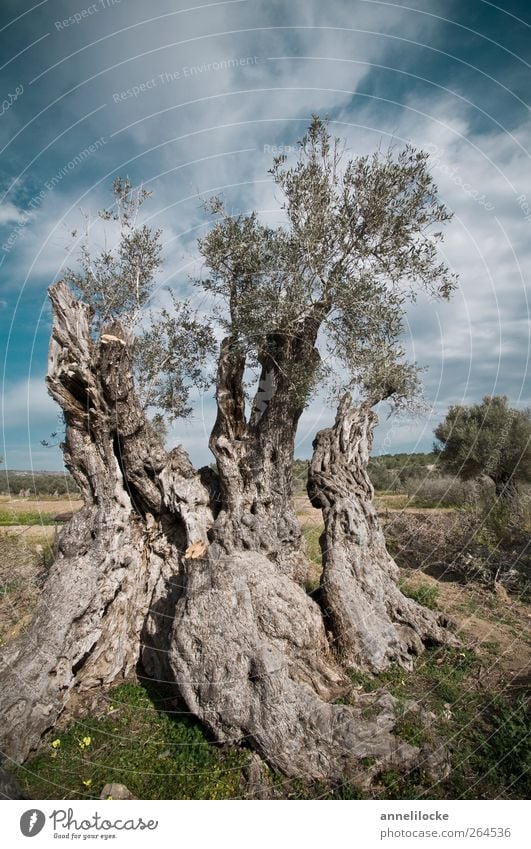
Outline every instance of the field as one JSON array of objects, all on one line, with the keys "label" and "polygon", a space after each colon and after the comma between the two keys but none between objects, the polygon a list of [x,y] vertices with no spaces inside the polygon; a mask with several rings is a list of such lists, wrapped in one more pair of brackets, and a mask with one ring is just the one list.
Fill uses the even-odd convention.
[{"label": "field", "polygon": [[0,645],[17,636],[30,620],[49,566],[53,559],[53,543],[59,523],[54,520],[55,516],[75,511],[81,508],[81,501],[68,499],[63,497],[29,498],[0,496]]},{"label": "field", "polygon": [[[55,517],[64,514],[74,512],[80,509],[82,502],[76,498],[55,497],[50,496],[18,497],[0,496],[0,528],[9,528],[11,532],[16,531],[22,533],[24,528],[34,527],[48,528],[56,525]],[[52,536],[52,531],[44,531],[45,535]]]}]

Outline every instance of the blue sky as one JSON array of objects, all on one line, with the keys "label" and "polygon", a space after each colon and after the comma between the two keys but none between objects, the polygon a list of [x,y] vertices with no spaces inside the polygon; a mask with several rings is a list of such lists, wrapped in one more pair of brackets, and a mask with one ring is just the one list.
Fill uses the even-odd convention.
[{"label": "blue sky", "polygon": [[[196,239],[208,226],[200,202],[212,192],[222,193],[229,209],[258,210],[266,221],[278,219],[278,202],[267,173],[275,146],[293,144],[315,112],[330,119],[333,131],[346,138],[353,155],[407,140],[428,150],[441,197],[455,213],[441,253],[459,277],[459,287],[450,304],[421,298],[409,311],[405,343],[415,360],[428,367],[423,380],[430,412],[412,419],[381,419],[375,442],[375,453],[430,449],[433,429],[451,403],[473,403],[486,394],[507,394],[515,407],[529,406],[529,314],[527,288],[531,250],[531,194],[529,93],[531,89],[531,10],[524,0],[507,0],[502,7],[484,0],[411,0],[406,4],[373,0],[242,0],[206,3],[195,0],[73,0],[42,0],[38,3],[3,0],[0,16],[2,99],[0,110],[0,324],[2,376],[2,453],[8,468],[61,468],[61,452],[39,443],[57,428],[57,412],[44,384],[50,323],[46,289],[74,259],[69,232],[81,223],[82,211],[92,214],[108,202],[111,178],[126,174],[154,191],[145,215],[163,232],[165,262],[156,301],[166,285],[189,290],[188,275],[199,269]],[[211,461],[206,445],[214,411],[211,395],[197,397],[193,419],[173,426],[169,441],[184,444],[197,464]],[[298,435],[297,456],[309,456],[314,431],[331,423],[333,411],[318,401],[305,412]]]}]

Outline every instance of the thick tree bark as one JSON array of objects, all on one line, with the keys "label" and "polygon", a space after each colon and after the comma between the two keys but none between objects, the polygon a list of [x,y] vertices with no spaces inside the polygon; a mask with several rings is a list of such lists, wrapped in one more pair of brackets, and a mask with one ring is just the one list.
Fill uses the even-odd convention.
[{"label": "thick tree bark", "polygon": [[[329,650],[319,608],[292,579],[279,573],[278,568],[262,553],[240,551],[216,556],[214,544],[205,559],[190,562],[185,571],[184,593],[177,606],[169,661],[182,695],[192,713],[199,717],[221,742],[240,743],[253,747],[273,766],[289,776],[336,781],[346,780],[363,771],[359,760],[372,757],[375,770],[391,767],[410,769],[420,766],[439,779],[448,771],[442,750],[434,757],[398,739],[391,733],[400,715],[396,701],[381,691],[362,698],[358,707],[331,703],[332,698],[344,694],[350,688]],[[377,716],[374,720],[363,719],[363,710],[371,704]]]},{"label": "thick tree bark", "polygon": [[367,473],[373,430],[378,418],[368,403],[353,406],[350,396],[346,394],[340,402],[334,426],[319,432],[313,444],[314,452],[309,470],[308,493],[313,506],[322,508],[325,528],[320,541],[323,555],[323,570],[321,584],[322,602],[337,653],[343,664],[361,670],[380,672],[394,662],[410,669],[415,658],[430,644],[458,645],[458,640],[448,629],[449,621],[441,614],[428,610],[402,594],[398,585],[398,568],[386,550],[385,541],[373,502],[373,488]]},{"label": "thick tree bark", "polygon": [[[217,459],[221,485],[221,509],[209,535],[211,543],[204,556],[185,565],[183,572],[183,593],[177,604],[169,658],[174,678],[191,712],[198,716],[221,742],[246,742],[271,764],[288,775],[314,779],[340,780],[354,771],[362,758],[373,758],[380,769],[389,766],[412,767],[426,761],[424,753],[396,739],[391,732],[397,719],[392,698],[377,705],[378,718],[372,722],[362,718],[362,708],[329,703],[350,690],[349,682],[330,650],[320,608],[303,590],[297,580],[301,571],[291,568],[296,557],[305,565],[299,530],[289,533],[296,521],[291,503],[291,469],[295,429],[303,407],[291,398],[293,393],[279,363],[264,363],[262,375],[269,373],[272,379],[264,410],[257,397],[248,423],[245,418],[242,384],[244,362],[227,338],[222,345],[217,384],[218,416],[210,444]],[[318,366],[315,357],[304,360],[308,376]]]},{"label": "thick tree bark", "polygon": [[222,342],[217,378],[217,394],[218,414],[210,441],[210,448],[216,458],[220,481],[220,507],[211,536],[227,552],[240,549],[260,551],[276,563],[280,571],[294,577],[302,583],[308,574],[304,540],[294,510],[292,498],[292,465],[296,430],[303,406],[293,391],[290,376],[283,373],[283,364],[290,361],[294,345],[304,346],[306,353],[304,364],[306,380],[310,381],[318,365],[318,355],[307,335],[299,339],[280,338],[276,358],[266,353],[261,359],[261,376],[249,419],[245,415],[245,400],[242,386],[245,361],[230,337]]},{"label": "thick tree bark", "polygon": [[184,453],[178,448],[168,457],[153,434],[134,395],[131,370],[131,342],[118,325],[107,329],[97,344],[90,339],[88,307],[75,301],[62,283],[51,289],[54,321],[49,360],[48,388],[64,412],[66,427],[64,459],[80,488],[85,505],[61,531],[56,559],[50,571],[33,623],[19,641],[7,646],[0,657],[0,749],[14,760],[23,760],[64,708],[72,691],[107,685],[133,673],[140,657],[142,631],[148,644],[144,650],[146,666],[156,668],[166,649],[176,600],[172,584],[179,586],[181,554],[192,542],[205,538],[209,518],[208,497]]}]

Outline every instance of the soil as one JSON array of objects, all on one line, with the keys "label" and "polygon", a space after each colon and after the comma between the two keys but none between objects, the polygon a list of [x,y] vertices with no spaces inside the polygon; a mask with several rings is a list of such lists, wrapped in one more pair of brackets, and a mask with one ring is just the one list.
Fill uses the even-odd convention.
[{"label": "soil", "polygon": [[[0,645],[18,636],[30,622],[51,560],[53,544],[59,523],[53,524],[38,524],[0,526]],[[63,497],[35,498],[12,497],[2,496],[0,500],[0,509],[5,513],[11,509],[16,514],[39,514],[46,517],[75,512],[81,508],[83,501]]]},{"label": "soil", "polygon": [[38,525],[18,525],[0,526],[0,535],[9,536],[16,536],[22,539],[29,540],[36,542],[53,541],[56,531],[56,525]]},{"label": "soil", "polygon": [[438,586],[437,607],[446,613],[454,621],[466,647],[475,650],[483,662],[479,684],[496,690],[529,691],[531,684],[531,606],[508,594],[502,586],[493,591],[474,584],[462,584],[451,581],[441,581],[423,572],[401,570],[403,578],[412,586],[425,585]]}]

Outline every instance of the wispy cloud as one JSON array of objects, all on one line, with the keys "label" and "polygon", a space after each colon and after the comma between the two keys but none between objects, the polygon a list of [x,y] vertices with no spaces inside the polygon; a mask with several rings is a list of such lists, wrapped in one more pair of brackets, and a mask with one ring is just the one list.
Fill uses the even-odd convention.
[{"label": "wispy cloud", "polygon": [[12,223],[21,223],[25,218],[24,211],[20,209],[12,202],[7,202],[0,207],[0,226]]},{"label": "wispy cloud", "polygon": [[[56,24],[74,15],[68,0],[57,0],[23,16],[6,30],[14,41],[10,55],[36,43],[6,68],[6,90],[25,89],[1,120],[4,171],[0,187],[8,191],[0,210],[1,244],[13,243],[0,254],[2,285],[10,303],[23,291],[17,316],[19,336],[39,317],[45,289],[74,260],[69,232],[80,224],[80,207],[93,213],[108,202],[111,177],[125,173],[155,192],[145,211],[150,223],[162,229],[165,263],[159,283],[189,294],[199,310],[208,308],[197,289],[190,289],[188,276],[201,270],[196,241],[209,223],[200,202],[213,191],[222,194],[230,210],[255,210],[271,224],[281,219],[278,196],[267,173],[275,146],[292,146],[314,111],[331,118],[332,129],[346,138],[352,154],[361,154],[409,141],[430,151],[433,172],[443,200],[455,212],[441,254],[460,276],[459,288],[450,304],[438,304],[425,297],[409,307],[405,342],[412,357],[430,368],[425,376],[426,396],[434,412],[423,419],[380,424],[376,444],[383,444],[393,426],[391,450],[421,444],[429,448],[434,420],[450,402],[476,400],[487,392],[506,392],[514,403],[529,404],[527,377],[529,351],[527,273],[531,260],[531,172],[528,165],[531,124],[525,106],[530,74],[519,57],[525,43],[526,28],[493,4],[445,4],[444,11],[361,0],[247,0],[222,3],[186,2],[179,10],[171,0],[114,3],[65,27]],[[31,370],[14,347],[7,352],[6,367],[11,382],[4,399],[6,440],[19,442],[19,430],[42,415],[54,417],[43,387],[23,377]],[[211,461],[205,441],[213,418],[212,398],[198,399],[194,423],[177,423],[170,436],[188,446],[197,462]],[[305,411],[298,436],[298,454],[309,454],[313,432],[331,421],[334,414],[319,402]],[[100,137],[105,141],[88,156],[79,154]],[[7,0],[4,13],[19,16],[16,2]],[[165,300],[162,288],[155,297],[155,306]],[[44,343],[35,355],[44,362]]]}]

